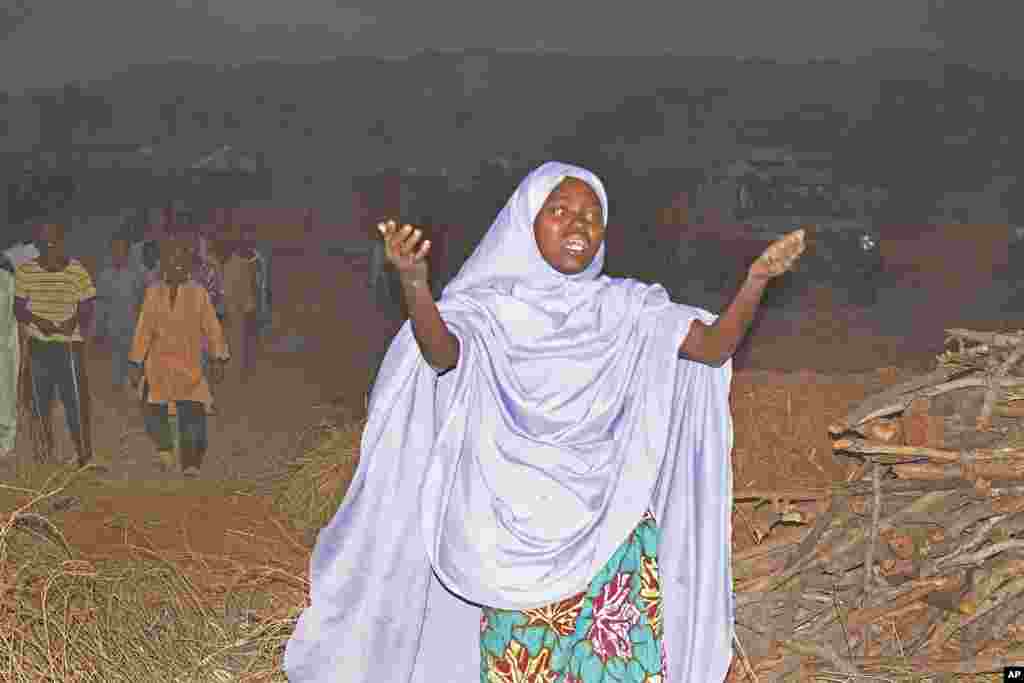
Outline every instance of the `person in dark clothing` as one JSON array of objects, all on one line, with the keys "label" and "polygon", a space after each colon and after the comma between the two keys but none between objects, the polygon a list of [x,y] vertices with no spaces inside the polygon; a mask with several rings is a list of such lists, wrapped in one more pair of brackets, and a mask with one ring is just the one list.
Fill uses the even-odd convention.
[{"label": "person in dark clothing", "polygon": [[133,339],[135,326],[145,289],[144,276],[140,268],[134,267],[129,258],[129,245],[125,234],[118,233],[111,239],[111,260],[109,265],[99,273],[97,285],[97,299],[100,304],[97,308],[97,342],[104,340],[110,344],[112,355],[112,382],[115,392],[124,390],[128,385],[128,356]]}]

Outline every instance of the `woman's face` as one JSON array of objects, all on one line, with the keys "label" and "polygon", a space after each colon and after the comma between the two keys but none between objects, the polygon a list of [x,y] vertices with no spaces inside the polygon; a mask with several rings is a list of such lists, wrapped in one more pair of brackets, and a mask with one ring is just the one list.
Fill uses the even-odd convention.
[{"label": "woman's face", "polygon": [[581,272],[589,266],[597,254],[605,235],[604,217],[600,199],[588,184],[576,178],[566,178],[551,192],[534,221],[535,238],[540,252],[546,262],[562,274],[569,275]]}]

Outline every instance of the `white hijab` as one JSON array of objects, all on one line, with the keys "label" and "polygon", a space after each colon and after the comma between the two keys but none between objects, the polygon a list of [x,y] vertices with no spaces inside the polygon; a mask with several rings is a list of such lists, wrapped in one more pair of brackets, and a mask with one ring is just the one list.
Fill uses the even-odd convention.
[{"label": "white hijab", "polygon": [[583,591],[650,508],[663,531],[659,551],[669,681],[721,681],[731,660],[732,614],[730,543],[732,430],[728,404],[731,365],[716,369],[678,358],[678,350],[693,320],[714,321],[708,312],[672,303],[661,286],[602,276],[604,246],[584,272],[567,277],[545,262],[535,242],[532,223],[549,193],[566,177],[580,178],[596,191],[608,216],[607,200],[601,181],[584,169],[552,162],[540,166],[521,183],[471,257],[445,290],[438,307],[461,347],[457,367],[439,378],[424,361],[407,322],[393,341],[374,386],[358,469],[341,508],[320,535],[311,562],[311,602],[286,650],[285,666],[291,681],[468,681],[479,677],[479,611],[473,604],[512,609],[539,607]]}]

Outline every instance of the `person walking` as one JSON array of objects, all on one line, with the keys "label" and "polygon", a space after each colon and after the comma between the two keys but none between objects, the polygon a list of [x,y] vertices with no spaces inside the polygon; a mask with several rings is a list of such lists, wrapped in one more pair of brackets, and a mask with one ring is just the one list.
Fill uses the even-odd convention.
[{"label": "person walking", "polygon": [[111,348],[112,370],[112,384],[116,394],[129,388],[128,359],[139,311],[145,291],[144,275],[140,268],[133,266],[129,257],[129,245],[126,235],[118,233],[111,240],[111,253],[110,262],[100,273],[97,279],[97,304],[96,343],[108,342]]},{"label": "person walking", "polygon": [[243,385],[248,382],[256,347],[259,286],[259,261],[257,255],[244,239],[240,226],[231,225],[224,236],[215,245],[216,256],[223,283],[223,325],[234,360],[233,369],[228,373],[234,382]]},{"label": "person walking", "polygon": [[161,247],[162,281],[147,289],[136,327],[129,359],[131,384],[140,389],[147,432],[157,445],[160,466],[167,470],[174,469],[174,446],[170,420],[171,410],[177,415],[181,471],[187,477],[198,476],[208,445],[206,413],[214,400],[201,363],[203,338],[208,339],[211,356],[209,369],[212,382],[216,384],[222,380],[229,353],[221,325],[205,288],[189,277],[193,256],[188,242],[179,237],[167,240]]}]

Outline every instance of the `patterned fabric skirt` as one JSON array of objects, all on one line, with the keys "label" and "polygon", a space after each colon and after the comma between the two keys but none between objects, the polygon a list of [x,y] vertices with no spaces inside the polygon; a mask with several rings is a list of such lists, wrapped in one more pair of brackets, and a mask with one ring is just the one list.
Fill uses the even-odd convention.
[{"label": "patterned fabric skirt", "polygon": [[481,683],[602,683],[608,681],[628,683],[664,683],[665,656],[662,641],[662,601],[657,561],[659,531],[654,515],[648,511],[635,529],[591,582],[588,590],[557,603],[536,609],[518,610],[483,609],[481,620]]}]

